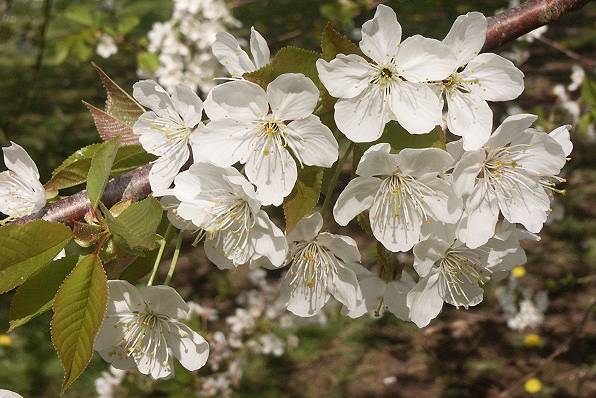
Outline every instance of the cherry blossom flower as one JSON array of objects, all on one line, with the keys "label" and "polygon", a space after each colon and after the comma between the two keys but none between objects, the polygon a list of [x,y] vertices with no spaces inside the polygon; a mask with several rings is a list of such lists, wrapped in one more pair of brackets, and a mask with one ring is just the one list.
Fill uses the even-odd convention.
[{"label": "cherry blossom flower", "polygon": [[39,180],[40,176],[37,167],[32,159],[22,147],[11,141],[11,146],[3,148],[4,160],[6,166],[9,170],[0,173],[0,211],[8,216],[12,219],[22,217],[39,211],[46,205],[46,196],[44,188]]},{"label": "cherry blossom flower", "polygon": [[223,167],[230,166],[237,162],[245,163],[245,173],[249,180],[257,186],[257,196],[263,205],[280,205],[284,197],[290,193],[297,179],[297,169],[293,154],[301,165],[329,167],[338,159],[338,144],[330,130],[322,123],[318,117],[312,114],[319,99],[319,91],[311,80],[301,74],[282,74],[269,84],[266,91],[256,84],[245,81],[231,81],[218,86],[211,91],[205,103],[205,111],[211,120],[194,140],[193,148],[198,159],[208,161]]},{"label": "cherry blossom flower", "polygon": [[154,379],[169,377],[174,372],[173,357],[177,358],[182,366],[191,371],[201,368],[206,362],[209,352],[209,345],[202,337],[179,320],[187,318],[189,310],[188,306],[173,288],[166,286],[149,286],[140,291],[128,282],[119,280],[108,281],[109,295],[107,314],[96,340],[95,349],[102,358],[118,369],[127,369],[136,368],[143,374],[149,375]]},{"label": "cherry blossom flower", "polygon": [[441,123],[442,116],[439,98],[425,82],[446,79],[456,67],[456,60],[449,47],[439,41],[417,35],[408,38],[401,43],[402,29],[393,10],[387,6],[379,5],[373,19],[365,22],[362,28],[362,39],[359,44],[362,51],[372,62],[356,54],[339,54],[334,60],[327,62],[321,59],[317,60],[317,68],[321,80],[331,95],[339,99],[335,106],[335,121],[339,129],[353,142],[372,142],[380,137],[387,122],[395,119],[409,132],[413,134],[427,133]]},{"label": "cherry blossom flower", "polygon": [[381,317],[385,311],[391,312],[398,318],[405,321],[409,321],[409,310],[407,306],[407,295],[416,283],[406,271],[402,271],[400,280],[387,281],[382,279],[374,273],[358,264],[350,264],[356,275],[362,292],[363,298],[358,304],[358,306],[350,310],[344,307],[341,312],[352,318],[357,318],[367,313],[371,316],[375,318]]},{"label": "cherry blossom flower", "polygon": [[152,110],[142,114],[133,127],[133,132],[139,136],[139,141],[146,151],[159,157],[153,164],[149,176],[151,187],[154,195],[159,196],[170,186],[182,167],[190,159],[190,140],[196,133],[196,128],[202,125],[201,121],[203,106],[201,99],[189,88],[183,85],[175,86],[171,97],[162,87],[152,80],[144,80],[133,84],[133,95],[138,102]]},{"label": "cherry blossom flower", "polygon": [[170,191],[180,202],[175,211],[177,217],[189,221],[205,234],[204,250],[209,259],[222,269],[230,269],[249,262],[255,266],[278,267],[283,266],[287,253],[287,243],[283,232],[271,221],[258,200],[253,186],[235,169],[231,167],[222,168],[208,163],[196,163],[176,177],[174,188]]},{"label": "cherry blossom flower", "polygon": [[118,49],[112,36],[104,33],[100,36],[99,41],[96,48],[96,53],[103,58],[108,58],[117,53]]},{"label": "cherry blossom flower", "polygon": [[212,45],[212,49],[213,53],[218,60],[234,78],[241,78],[243,74],[257,70],[268,64],[270,60],[270,51],[266,41],[261,34],[252,27],[251,29],[250,48],[253,60],[251,59],[245,51],[240,46],[236,38],[227,32],[220,32],[216,34],[216,39]]},{"label": "cherry blossom flower", "polygon": [[282,281],[281,294],[282,300],[287,303],[287,309],[299,317],[310,317],[318,314],[332,295],[341,303],[350,311],[354,309],[362,299],[362,295],[356,275],[349,264],[360,262],[360,254],[355,241],[351,237],[322,232],[323,220],[319,213],[315,213],[300,220],[288,236],[290,247],[291,258],[289,262],[289,269]]},{"label": "cherry blossom flower", "polygon": [[[458,226],[457,237],[470,248],[475,248],[483,245],[493,236],[500,212],[510,223],[520,223],[530,232],[538,234],[547,218],[550,205],[548,190],[556,190],[555,185],[562,180],[557,175],[566,162],[566,153],[571,151],[571,143],[562,129],[554,131],[553,136],[534,130],[527,130],[536,119],[535,115],[522,114],[508,117],[494,132],[482,149],[464,152],[453,171],[453,190],[465,200],[465,209]],[[460,140],[448,146],[448,150],[455,154],[462,145]]]},{"label": "cherry blossom flower", "polygon": [[4,389],[0,389],[0,398],[24,398],[19,394],[15,393],[15,392]]},{"label": "cherry blossom flower", "polygon": [[421,227],[424,222],[434,220],[450,223],[457,222],[461,214],[461,202],[453,192],[448,182],[438,176],[452,167],[454,160],[446,151],[435,148],[413,149],[403,149],[397,154],[390,154],[390,144],[382,143],[373,146],[364,153],[356,171],[357,177],[349,182],[338,198],[333,210],[336,222],[341,225],[347,225],[349,221],[365,210],[369,210],[369,218],[374,236],[389,250],[394,252],[410,250],[419,240]]},{"label": "cherry blossom flower", "polygon": [[447,100],[447,126],[452,133],[463,137],[463,145],[465,150],[472,150],[480,148],[489,138],[492,128],[493,114],[486,101],[505,101],[517,98],[524,90],[523,73],[510,61],[498,55],[490,53],[479,54],[485,40],[487,28],[486,18],[480,12],[472,12],[458,17],[443,42],[450,47],[457,58],[457,64],[448,78],[442,81],[440,85],[441,93]]},{"label": "cherry blossom flower", "polygon": [[410,318],[418,327],[424,327],[440,313],[444,301],[459,308],[475,306],[483,300],[483,286],[493,275],[502,276],[516,265],[526,262],[525,254],[519,243],[519,238],[525,238],[525,235],[516,233],[516,226],[507,223],[502,227],[500,233],[486,245],[473,249],[468,248],[465,244],[457,239],[455,234],[456,226],[434,223],[426,227],[432,232],[426,234],[425,239],[414,246],[414,268],[421,278],[407,296],[407,305],[410,310]]}]

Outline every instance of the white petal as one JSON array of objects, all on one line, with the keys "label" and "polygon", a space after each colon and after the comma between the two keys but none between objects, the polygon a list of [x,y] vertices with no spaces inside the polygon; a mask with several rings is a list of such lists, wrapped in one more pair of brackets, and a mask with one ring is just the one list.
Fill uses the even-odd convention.
[{"label": "white petal", "polygon": [[358,281],[354,272],[348,268],[343,266],[339,266],[329,288],[331,295],[345,306],[349,310],[353,309],[357,306],[358,302],[362,301],[362,293]]},{"label": "white petal", "polygon": [[383,205],[381,196],[377,196],[373,202],[369,213],[369,217],[374,236],[378,240],[389,250],[393,252],[408,251],[419,241],[422,218],[418,209],[417,210],[409,199],[401,203],[400,214],[395,215],[394,210],[390,208],[384,218],[377,219],[377,214],[384,214],[378,210]]},{"label": "white petal", "polygon": [[384,63],[394,57],[401,39],[402,29],[397,19],[395,12],[389,7],[381,4],[377,6],[374,18],[366,22],[362,26],[362,39],[359,44],[363,53],[378,63]]},{"label": "white petal", "polygon": [[274,117],[279,120],[293,120],[307,117],[313,112],[319,99],[319,91],[312,81],[301,73],[287,73],[279,76],[267,86],[267,97]]},{"label": "white petal", "polygon": [[269,107],[265,91],[259,86],[253,83],[243,80],[241,81],[230,81],[217,86],[209,92],[208,96],[204,104],[205,111],[210,120],[219,120],[227,118],[244,121],[259,120],[268,113]]},{"label": "white petal", "polygon": [[413,249],[414,257],[414,267],[417,273],[422,277],[427,276],[436,262],[442,258],[443,258],[446,252],[450,247],[453,242],[453,240],[446,241],[434,238],[430,238],[416,244]]},{"label": "white petal", "polygon": [[349,139],[354,142],[373,142],[381,136],[386,123],[391,119],[391,112],[386,101],[385,101],[381,90],[374,86],[368,86],[359,96],[348,99],[339,99],[335,105],[334,119],[339,130]]},{"label": "white petal", "polygon": [[146,348],[147,352],[144,352],[142,356],[134,358],[140,373],[151,376],[155,380],[169,377],[173,372],[173,362],[168,349],[167,342],[163,334],[159,333],[153,338],[149,344],[149,339],[148,335],[140,344],[146,344]]},{"label": "white petal", "polygon": [[447,35],[443,40],[443,43],[449,46],[456,56],[458,65],[462,66],[466,64],[479,53],[484,44],[487,30],[487,22],[485,17],[482,13],[476,12],[470,12],[466,14],[458,16]]},{"label": "white petal", "polygon": [[276,268],[281,267],[286,260],[288,249],[287,241],[283,232],[270,220],[268,215],[264,210],[260,210],[256,217],[256,224],[251,233],[256,254],[268,258],[272,266]]},{"label": "white petal", "polygon": [[39,180],[40,176],[37,167],[35,163],[24,149],[19,145],[11,141],[11,146],[3,148],[4,160],[6,167],[24,179],[24,180],[39,184]]},{"label": "white petal", "polygon": [[400,46],[395,62],[400,75],[410,82],[415,82],[420,83],[430,81],[438,81],[446,78],[456,70],[458,65],[457,60],[448,46],[435,39],[426,38],[420,35],[416,35],[406,39]]},{"label": "white petal", "polygon": [[390,153],[392,147],[387,143],[380,143],[372,146],[365,151],[361,158],[358,166],[356,172],[360,176],[367,177],[393,175],[398,169],[398,155]]},{"label": "white petal", "polygon": [[565,156],[569,156],[573,148],[573,145],[570,139],[570,133],[569,131],[571,127],[570,125],[565,125],[557,128],[550,132],[548,135],[560,144],[564,152]]},{"label": "white petal", "polygon": [[20,217],[35,213],[43,208],[46,202],[45,190],[39,181],[24,177],[11,171],[0,172],[0,212],[13,217]]},{"label": "white petal", "polygon": [[323,224],[323,219],[320,213],[316,212],[312,214],[301,219],[295,226],[289,234],[287,238],[289,242],[310,241],[314,239],[322,228]]},{"label": "white petal", "polygon": [[535,176],[552,176],[558,174],[566,163],[566,156],[562,146],[553,138],[549,135],[539,131],[526,131],[515,136],[512,141],[512,146],[519,145],[518,154],[516,158],[517,163],[523,167],[523,169]]},{"label": "white petal", "polygon": [[437,125],[441,124],[442,118],[442,107],[438,96],[428,85],[403,81],[394,85],[392,88],[390,99],[390,106],[399,124],[411,134],[424,134],[429,132]]},{"label": "white petal", "polygon": [[499,206],[504,217],[511,223],[520,223],[530,232],[537,233],[541,230],[543,225],[547,218],[550,207],[550,199],[542,187],[533,179],[521,175],[517,175],[518,184],[508,186],[508,192],[502,192],[497,189],[497,195]]},{"label": "white petal", "polygon": [[473,190],[475,185],[476,179],[480,172],[486,156],[483,148],[478,150],[465,152],[455,167],[452,174],[453,180],[453,189],[455,193],[461,197],[465,195],[470,194]]},{"label": "white petal", "polygon": [[182,120],[175,110],[170,96],[163,87],[162,87],[153,80],[143,80],[133,84],[133,96],[139,103],[149,108],[156,113],[159,117],[166,118],[182,123]]},{"label": "white petal", "polygon": [[465,152],[463,148],[463,141],[464,140],[460,139],[455,141],[449,142],[446,145],[446,149],[450,154],[453,158],[455,161],[459,161],[464,153]]},{"label": "white petal", "polygon": [[170,154],[161,157],[154,162],[149,173],[149,179],[154,196],[163,196],[163,191],[169,188],[182,167],[188,160],[190,156],[190,151],[187,144],[184,141],[173,147]]},{"label": "white petal", "polygon": [[447,170],[452,167],[454,162],[452,157],[447,151],[437,148],[405,148],[400,151],[397,156],[398,167],[406,174],[417,177],[428,175],[437,175]]},{"label": "white petal", "polygon": [[318,235],[317,240],[337,257],[346,262],[360,262],[361,258],[357,244],[351,237],[333,234],[327,232],[323,232]]},{"label": "white petal", "polygon": [[141,294],[149,310],[154,314],[160,314],[165,315],[171,318],[180,319],[185,319],[189,311],[189,307],[176,290],[169,286],[160,285],[158,286],[148,286],[141,290]]},{"label": "white petal", "polygon": [[192,128],[201,122],[203,107],[203,103],[196,93],[187,86],[180,84],[175,86],[171,99],[175,109],[181,116],[187,128]]},{"label": "white petal", "polygon": [[246,162],[251,152],[251,142],[257,133],[253,124],[246,121],[226,119],[222,120],[212,121],[199,131],[192,141],[193,155],[196,161],[209,162],[222,167],[227,167],[232,165],[239,161],[242,163]]},{"label": "white petal", "polygon": [[19,394],[15,393],[15,392],[3,389],[0,389],[0,398],[24,398]]},{"label": "white petal", "polygon": [[410,319],[420,328],[427,326],[441,311],[443,304],[443,299],[439,296],[438,273],[431,273],[420,280],[407,295],[407,304],[410,311]]},{"label": "white petal", "polygon": [[136,311],[140,311],[144,310],[144,301],[142,296],[138,290],[134,286],[127,282],[122,280],[111,280],[108,282],[109,298],[107,309],[107,314],[131,313]]},{"label": "white petal", "polygon": [[486,243],[494,235],[495,229],[499,214],[499,206],[496,195],[492,189],[488,189],[486,183],[479,181],[467,201],[463,217],[458,226],[457,235],[458,239],[466,244],[469,248],[476,248]]},{"label": "white petal", "polygon": [[296,315],[302,317],[310,317],[318,314],[329,299],[330,295],[324,283],[317,283],[311,288],[302,283],[303,279],[300,279],[290,285],[292,277],[288,271],[282,280],[282,297],[287,303],[287,309]]},{"label": "white petal", "polygon": [[[349,308],[344,306],[342,309],[342,313],[352,318],[359,318],[367,312],[374,316],[378,316],[382,315],[382,311],[376,312],[381,297],[385,292],[387,283],[368,270],[364,269],[365,274],[360,274],[356,273],[362,294],[362,299],[357,303],[355,307]],[[354,267],[355,263],[346,265],[350,267]]]},{"label": "white petal", "polygon": [[381,184],[381,180],[374,177],[357,177],[349,182],[338,198],[333,209],[334,218],[339,225],[345,226],[356,216],[371,207],[375,196]]},{"label": "white petal", "polygon": [[449,282],[442,279],[439,280],[439,291],[445,302],[458,307],[462,306],[467,309],[470,306],[474,306],[482,302],[484,292],[477,282],[470,278],[460,277],[461,282],[458,286],[457,290],[448,285]]},{"label": "white petal", "polygon": [[407,305],[407,296],[414,286],[415,285],[411,278],[407,277],[408,274],[404,271],[402,271],[402,276],[401,281],[393,281],[389,282],[383,295],[384,302],[387,306],[389,311],[394,314],[397,318],[405,321],[410,320],[410,311]]},{"label": "white petal", "polygon": [[244,73],[254,71],[256,68],[246,52],[240,48],[238,41],[230,34],[226,32],[218,32],[216,35],[216,39],[212,45],[212,52],[219,61],[233,77],[241,77]]},{"label": "white petal", "polygon": [[251,27],[250,45],[251,51],[255,64],[256,68],[261,68],[266,65],[270,62],[270,51],[266,41],[260,33],[253,27]]},{"label": "white petal", "polygon": [[464,79],[470,79],[478,82],[466,85],[470,90],[480,97],[488,101],[505,101],[517,98],[524,91],[524,75],[512,62],[498,55],[490,53],[483,53],[474,58],[466,67],[461,74]]},{"label": "white petal", "polygon": [[209,345],[204,338],[184,324],[176,321],[165,335],[168,346],[183,367],[190,371],[194,371],[204,366],[209,356]]},{"label": "white petal", "polygon": [[537,118],[537,116],[529,114],[518,114],[507,117],[493,133],[485,145],[489,148],[494,149],[503,147],[510,143],[514,137],[531,126]]},{"label": "white petal", "polygon": [[286,134],[286,142],[296,156],[303,164],[324,167],[330,167],[338,160],[338,144],[330,129],[322,123],[318,117],[314,115],[309,115],[306,118],[292,121],[287,127]]},{"label": "white petal", "polygon": [[257,188],[257,196],[263,205],[268,205],[272,204],[276,206],[280,205],[285,197],[291,192],[297,179],[297,172],[296,163],[285,147],[278,147],[265,154],[262,147],[257,146],[252,152],[246,164],[245,171],[247,177]]},{"label": "white petal", "polygon": [[486,143],[490,136],[492,128],[493,115],[492,111],[484,99],[472,93],[468,94],[456,90],[446,94],[448,109],[447,126],[453,134],[463,137],[463,146],[466,151],[475,150],[480,148]]},{"label": "white petal", "polygon": [[204,241],[203,247],[206,255],[209,260],[215,264],[218,268],[222,270],[231,269],[235,269],[238,265],[231,260],[226,257],[221,248],[217,246],[215,240],[208,239]]},{"label": "white petal", "polygon": [[373,70],[366,60],[360,56],[355,54],[344,55],[339,53],[334,60],[327,62],[322,59],[317,60],[316,65],[319,76],[322,82],[333,97],[340,98],[354,98],[363,92],[370,84],[370,75]]}]

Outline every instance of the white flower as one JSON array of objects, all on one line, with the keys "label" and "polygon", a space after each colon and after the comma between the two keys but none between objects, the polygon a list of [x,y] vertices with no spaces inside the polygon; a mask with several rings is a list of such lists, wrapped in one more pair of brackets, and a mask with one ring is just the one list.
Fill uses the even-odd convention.
[{"label": "white flower", "polygon": [[335,121],[339,129],[353,142],[372,142],[380,137],[387,122],[395,119],[409,132],[415,134],[427,133],[441,123],[442,114],[439,98],[425,82],[445,79],[456,67],[456,59],[447,46],[436,40],[417,35],[406,39],[400,45],[402,30],[392,9],[383,5],[379,5],[373,19],[365,22],[362,28],[362,39],[359,44],[362,51],[372,62],[356,54],[345,55],[340,53],[331,63],[320,59],[316,62],[318,71],[321,80],[331,95],[339,99],[335,106]]},{"label": "white flower", "polygon": [[259,85],[245,81],[231,81],[218,86],[210,92],[205,103],[205,110],[211,121],[196,137],[193,148],[199,160],[206,160],[220,166],[230,166],[237,162],[246,163],[245,172],[249,180],[257,186],[257,196],[263,205],[280,205],[284,197],[290,193],[297,179],[297,169],[293,154],[300,164],[325,167],[329,167],[338,159],[338,144],[330,130],[313,113],[319,98],[319,91],[311,80],[301,74],[282,74],[268,85],[266,93]]},{"label": "white flower", "polygon": [[144,80],[133,84],[133,94],[135,99],[145,106],[149,107],[151,111],[143,113],[133,127],[133,132],[139,136],[139,141],[146,151],[160,157],[153,164],[149,176],[151,187],[154,195],[161,195],[163,191],[169,187],[180,170],[190,157],[190,150],[189,145],[191,137],[196,134],[195,128],[202,125],[201,121],[203,104],[199,97],[189,88],[183,85],[178,85],[174,88],[172,97],[160,86],[152,80]]},{"label": "white flower", "polygon": [[349,311],[345,306],[341,311],[352,318],[357,318],[367,313],[371,316],[377,318],[382,316],[385,311],[389,311],[395,315],[399,319],[409,321],[409,310],[407,306],[407,295],[415,284],[415,282],[407,272],[403,271],[400,280],[385,281],[359,264],[350,265],[356,274],[363,296],[363,300],[358,303],[358,306]]},{"label": "white flower", "polygon": [[261,34],[252,27],[251,29],[250,48],[253,60],[248,55],[240,46],[236,38],[227,32],[221,32],[217,33],[215,42],[211,45],[213,53],[218,60],[234,78],[240,78],[245,73],[251,72],[261,68],[269,63],[270,59],[270,51],[266,41]]},{"label": "white flower", "polygon": [[232,332],[236,334],[240,334],[247,330],[252,328],[255,324],[254,319],[250,313],[246,309],[240,308],[236,308],[234,316],[228,316],[226,319],[226,323],[230,325]]},{"label": "white flower", "polygon": [[116,391],[117,387],[121,384],[127,372],[124,370],[117,369],[110,365],[109,370],[102,372],[100,377],[95,380],[95,386],[97,394],[97,398],[114,398]]},{"label": "white flower", "polygon": [[[546,220],[550,204],[548,189],[555,190],[555,182],[564,181],[556,176],[566,162],[566,152],[571,150],[571,142],[561,129],[553,132],[554,138],[547,134],[533,130],[527,130],[536,119],[534,115],[522,114],[509,117],[497,128],[483,148],[463,153],[453,172],[453,190],[464,198],[465,209],[458,226],[457,237],[470,248],[476,248],[486,243],[494,234],[500,212],[510,223],[521,223],[529,232],[538,233]],[[448,150],[454,153],[462,149],[459,141],[448,146]],[[562,144],[566,147],[564,151]]]},{"label": "white flower", "polygon": [[173,374],[173,357],[177,358],[183,367],[191,371],[199,369],[206,363],[209,353],[209,347],[204,338],[178,320],[186,318],[189,311],[188,306],[173,288],[166,286],[149,286],[140,291],[126,281],[114,280],[108,282],[109,290],[109,299],[106,317],[95,342],[95,349],[103,359],[119,369],[130,369],[135,367],[143,374],[150,375],[153,379],[166,378]]},{"label": "white flower", "polygon": [[96,49],[97,54],[103,58],[108,58],[118,52],[118,48],[115,43],[113,37],[105,33],[101,35],[98,43]]},{"label": "white flower", "polygon": [[176,177],[174,188],[170,191],[180,201],[175,214],[182,219],[190,221],[198,228],[205,232],[204,250],[209,259],[222,269],[234,268],[249,262],[254,266],[279,267],[284,263],[287,253],[287,244],[283,232],[271,221],[258,200],[253,186],[235,169],[231,167],[222,168],[208,163],[196,163]]},{"label": "white flower", "polygon": [[461,202],[453,192],[449,183],[438,176],[452,167],[453,159],[446,151],[434,148],[416,149],[403,149],[396,155],[390,153],[390,144],[382,143],[373,146],[364,153],[356,171],[357,177],[350,182],[338,198],[333,211],[335,219],[339,225],[347,225],[349,221],[365,210],[369,210],[369,217],[374,236],[389,250],[394,252],[410,250],[419,240],[421,226],[425,221],[434,220],[450,223],[457,222],[461,214]]},{"label": "white flower", "polygon": [[11,142],[11,146],[3,148],[4,160],[6,166],[9,170],[0,173],[0,211],[12,218],[18,218],[40,211],[45,205],[46,201],[46,197],[43,185],[39,181],[40,176],[36,165],[24,149],[16,143]]},{"label": "white flower", "polygon": [[0,389],[0,398],[23,398],[22,396],[12,391],[7,390],[3,389]]},{"label": "white flower", "polygon": [[362,299],[362,294],[355,273],[349,264],[360,261],[360,254],[355,241],[349,237],[320,231],[323,225],[323,219],[319,213],[315,213],[300,220],[288,236],[290,244],[291,257],[289,269],[282,281],[281,294],[283,301],[287,303],[288,310],[301,317],[310,317],[316,315],[328,301],[331,295],[344,305],[349,311],[356,307]]},{"label": "white flower", "polygon": [[457,64],[449,77],[440,84],[441,92],[445,97],[447,102],[447,124],[450,131],[454,134],[463,137],[463,145],[466,150],[472,150],[480,148],[489,138],[492,128],[493,114],[486,101],[505,101],[515,99],[522,93],[524,88],[523,73],[508,60],[498,55],[490,53],[479,54],[485,40],[487,28],[487,21],[483,14],[475,11],[458,17],[443,42],[451,48],[457,58]]},{"label": "white flower", "polygon": [[194,314],[202,319],[206,321],[214,321],[218,320],[219,316],[218,315],[218,311],[214,308],[203,306],[195,302],[188,302],[189,310],[190,310],[189,314]]},{"label": "white flower", "polygon": [[427,227],[430,232],[425,239],[415,245],[413,250],[415,258],[414,267],[421,279],[407,295],[407,305],[410,310],[410,318],[418,327],[424,327],[439,314],[444,302],[460,307],[475,306],[483,300],[483,285],[496,273],[503,273],[526,261],[525,253],[519,244],[519,238],[525,237],[516,233],[515,225],[505,224],[500,234],[486,245],[472,250],[456,239],[455,232],[456,226],[434,223]]},{"label": "white flower", "polygon": [[522,331],[528,328],[535,328],[544,322],[544,310],[540,309],[531,299],[525,298],[527,299],[522,300],[519,306],[519,311],[513,316],[507,320],[508,327],[514,330]]},{"label": "white flower", "polygon": [[267,355],[272,355],[277,357],[282,356],[285,350],[286,344],[284,341],[272,333],[268,333],[262,336],[261,336],[259,340],[261,344],[261,353]]},{"label": "white flower", "polygon": [[580,66],[576,64],[572,66],[572,72],[570,76],[571,82],[568,86],[567,89],[570,91],[575,91],[582,86],[583,82],[585,78],[585,73],[584,69]]}]

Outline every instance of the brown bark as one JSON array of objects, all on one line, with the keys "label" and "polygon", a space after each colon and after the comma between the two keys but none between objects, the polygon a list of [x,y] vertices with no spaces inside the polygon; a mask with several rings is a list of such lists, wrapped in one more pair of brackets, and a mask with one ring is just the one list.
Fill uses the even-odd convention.
[{"label": "brown bark", "polygon": [[[491,51],[541,26],[557,20],[567,13],[581,8],[592,0],[530,0],[517,7],[510,9],[488,19],[489,23],[485,44],[482,51]],[[150,164],[109,180],[102,198],[102,202],[109,207],[121,200],[129,199],[135,201],[143,199],[151,193],[148,176]],[[80,220],[89,209],[90,204],[85,190],[49,205],[36,214],[14,221],[20,223],[40,218],[49,221],[59,221],[70,225],[76,220]]]}]

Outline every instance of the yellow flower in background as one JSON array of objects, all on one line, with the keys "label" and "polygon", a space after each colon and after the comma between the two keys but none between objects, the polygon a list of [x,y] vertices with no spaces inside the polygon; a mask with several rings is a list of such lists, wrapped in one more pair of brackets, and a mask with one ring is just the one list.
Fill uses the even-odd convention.
[{"label": "yellow flower in background", "polygon": [[0,334],[0,346],[9,346],[13,344],[13,339],[11,336],[4,334]]},{"label": "yellow flower in background", "polygon": [[526,271],[525,267],[520,265],[521,266],[517,266],[512,269],[512,273],[513,277],[517,278],[521,278],[526,275]]},{"label": "yellow flower in background", "polygon": [[523,341],[523,345],[526,347],[537,347],[542,345],[543,341],[543,340],[540,335],[534,333],[530,333],[525,335]]},{"label": "yellow flower in background", "polygon": [[531,378],[526,381],[526,382],[524,386],[526,392],[530,394],[535,394],[541,391],[542,389],[542,384],[540,380],[536,378]]}]

